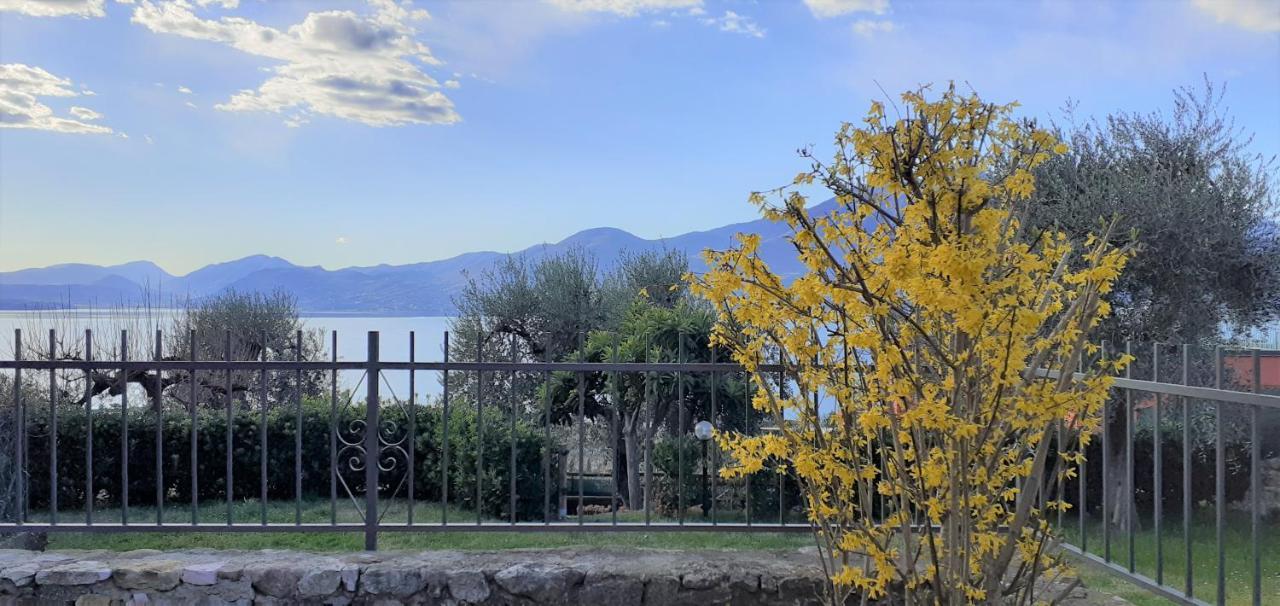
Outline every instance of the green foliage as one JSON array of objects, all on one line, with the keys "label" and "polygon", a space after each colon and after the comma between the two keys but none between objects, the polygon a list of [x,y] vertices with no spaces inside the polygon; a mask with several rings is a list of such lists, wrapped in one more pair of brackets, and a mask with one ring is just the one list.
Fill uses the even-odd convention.
[{"label": "green foliage", "polygon": [[[307,400],[302,406],[300,427],[297,409],[283,405],[267,411],[265,427],[260,410],[236,410],[231,417],[234,500],[255,499],[261,496],[262,452],[260,446],[263,427],[267,437],[266,486],[268,500],[295,499],[295,464],[300,462],[303,499],[328,498],[330,483],[330,406],[327,401]],[[509,511],[511,423],[505,413],[490,406],[485,410],[483,440],[477,436],[475,408],[456,408],[449,411],[449,502],[474,510],[476,506],[476,470],[477,444],[482,444],[481,501],[484,516],[507,518]],[[129,502],[132,507],[156,504],[156,469],[164,471],[162,489],[167,503],[188,504],[191,498],[191,417],[184,411],[170,410],[161,415],[161,453],[157,467],[157,415],[149,410],[130,410],[128,424]],[[86,453],[89,417],[82,408],[63,407],[59,410],[57,452],[60,509],[82,508],[85,501]],[[122,493],[122,429],[120,409],[97,409],[92,415],[94,496],[97,507],[120,506]],[[198,495],[203,507],[218,507],[226,498],[227,417],[223,411],[197,411],[197,459]],[[443,410],[436,406],[420,406],[415,409],[414,498],[425,501],[440,501],[443,478]],[[543,455],[548,445],[541,430],[525,421],[515,425],[517,452],[516,469],[519,519],[542,519]],[[384,460],[395,460],[394,468],[381,472],[379,490],[384,497],[406,496],[409,443],[406,438],[409,426],[408,408],[385,401],[381,413],[385,439],[400,443],[399,449],[383,448]],[[50,444],[47,408],[36,406],[28,412],[30,509],[48,508]],[[348,499],[347,488],[356,496],[364,493],[364,472],[351,466],[353,460],[363,463],[361,450],[345,447],[338,441],[339,499]],[[336,428],[346,442],[359,442],[364,406],[355,406],[339,411]],[[295,442],[301,426],[301,457],[295,459]]]},{"label": "green foliage", "polygon": [[1272,163],[1247,151],[1251,136],[1236,129],[1221,104],[1221,92],[1207,82],[1201,93],[1185,88],[1175,92],[1173,115],[1122,113],[1109,115],[1104,122],[1073,123],[1058,137],[1070,144],[1068,153],[1051,158],[1036,169],[1036,191],[1028,210],[1030,227],[1055,227],[1081,237],[1095,230],[1101,217],[1120,221],[1114,235],[1117,245],[1135,235],[1140,248],[1116,283],[1112,301],[1114,316],[1103,320],[1100,336],[1116,344],[1128,338],[1137,341],[1193,342],[1217,337],[1224,322],[1250,326],[1276,318],[1280,311],[1280,229],[1276,224],[1277,202],[1271,187]]}]

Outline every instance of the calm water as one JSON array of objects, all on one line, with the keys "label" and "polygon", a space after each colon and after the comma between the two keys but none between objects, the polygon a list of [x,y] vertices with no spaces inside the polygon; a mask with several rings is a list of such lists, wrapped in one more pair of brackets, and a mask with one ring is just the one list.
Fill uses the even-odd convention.
[{"label": "calm water", "polygon": [[[414,356],[417,361],[438,361],[442,359],[442,342],[451,317],[389,317],[338,315],[303,315],[305,327],[323,331],[327,358],[333,330],[338,332],[337,354],[340,360],[366,360],[368,331],[380,331],[380,359],[387,361],[409,361],[410,332],[414,333]],[[96,334],[117,334],[122,328],[135,332],[152,332],[158,319],[163,328],[164,320],[176,313],[169,310],[154,311],[150,314],[124,313],[113,310],[71,310],[67,311],[0,311],[0,357],[11,358],[13,354],[14,329],[22,329],[24,343],[37,339],[46,343],[50,327],[62,334],[82,335],[85,329],[94,330]],[[406,371],[384,372],[383,394],[389,390],[401,399],[409,394],[409,377]],[[414,390],[420,399],[436,395],[440,390],[438,373],[417,373]],[[356,389],[362,373],[350,370],[339,374],[340,388]]]}]

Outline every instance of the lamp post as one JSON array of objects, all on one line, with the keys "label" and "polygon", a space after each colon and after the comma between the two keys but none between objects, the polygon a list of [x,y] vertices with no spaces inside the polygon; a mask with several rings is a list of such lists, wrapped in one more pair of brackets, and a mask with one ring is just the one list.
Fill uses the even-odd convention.
[{"label": "lamp post", "polygon": [[702,466],[701,507],[704,519],[707,515],[709,510],[708,491],[708,470],[707,459],[708,445],[713,433],[713,426],[711,422],[704,420],[697,423],[694,428],[695,437],[701,442]]}]

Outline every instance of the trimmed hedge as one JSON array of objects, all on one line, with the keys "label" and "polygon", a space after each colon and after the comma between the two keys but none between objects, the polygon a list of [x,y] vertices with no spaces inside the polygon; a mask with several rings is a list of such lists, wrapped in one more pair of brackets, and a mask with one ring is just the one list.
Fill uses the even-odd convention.
[{"label": "trimmed hedge", "polygon": [[[492,408],[484,410],[483,461],[481,499],[484,515],[508,518],[511,429],[509,413]],[[64,408],[58,412],[58,497],[60,510],[82,508],[85,501],[88,416],[83,409]],[[330,498],[330,404],[325,401],[306,401],[302,407],[301,469],[303,498]],[[121,506],[122,421],[119,408],[93,411],[93,485],[96,507]],[[477,447],[475,406],[458,406],[449,411],[449,503],[475,510]],[[149,409],[130,409],[128,422],[129,498],[130,506],[152,506],[156,504],[157,415]],[[198,412],[197,467],[199,500],[212,505],[226,500],[227,417],[225,411],[203,409]],[[295,440],[299,429],[295,408],[285,405],[269,410],[266,420],[268,500],[295,499]],[[163,413],[161,467],[165,502],[184,506],[191,501],[191,417],[183,410]],[[442,490],[442,408],[419,405],[416,409],[414,498],[425,501],[439,501]],[[233,498],[258,499],[261,492],[261,411],[239,409],[232,416]],[[543,498],[543,452],[548,448],[542,428],[526,422],[516,424],[518,519],[541,519]],[[379,490],[383,497],[405,498],[409,417],[405,407],[384,402],[381,412],[384,436],[398,447],[383,447],[383,461],[395,460],[390,470],[381,471]],[[47,408],[29,410],[29,509],[48,509],[50,445]],[[338,470],[354,495],[364,493],[364,472],[350,467],[353,460],[363,464],[363,452],[338,442]],[[354,406],[339,412],[338,433],[349,442],[359,442],[365,407]],[[338,482],[338,499],[348,500],[345,487]],[[558,457],[550,456],[552,466],[558,465]]]}]

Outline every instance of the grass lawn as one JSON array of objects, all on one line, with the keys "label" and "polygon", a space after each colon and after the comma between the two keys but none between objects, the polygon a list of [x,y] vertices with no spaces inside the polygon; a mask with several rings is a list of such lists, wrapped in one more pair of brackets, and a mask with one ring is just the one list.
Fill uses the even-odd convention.
[{"label": "grass lawn", "polygon": [[[1251,604],[1252,562],[1251,521],[1247,512],[1228,512],[1224,536],[1224,562],[1228,604]],[[1191,533],[1193,592],[1196,597],[1211,603],[1216,599],[1217,551],[1215,517],[1211,508],[1193,513]],[[1263,604],[1280,604],[1280,523],[1264,519],[1260,539],[1263,579],[1262,598]],[[1175,517],[1165,517],[1162,529],[1164,585],[1181,590],[1185,583],[1185,551],[1182,519]],[[1136,571],[1152,579],[1156,578],[1156,536],[1151,519],[1144,519],[1134,538],[1134,562]],[[1138,604],[1162,604],[1167,602],[1100,570],[1081,563],[1079,568],[1086,583],[1094,582],[1106,591],[1107,577],[1114,579],[1111,591]],[[1128,557],[1128,534],[1113,529],[1111,533],[1112,561],[1127,567]],[[1092,519],[1086,526],[1089,553],[1103,555],[1102,526]],[[1074,544],[1079,543],[1079,530],[1076,524],[1068,523],[1064,531],[1065,539]],[[1119,591],[1127,587],[1133,591],[1129,593]],[[1130,597],[1130,593],[1141,598]]]},{"label": "grass lawn", "polygon": [[[814,545],[808,533],[752,533],[707,531],[541,532],[472,531],[461,528],[449,531],[411,532],[381,532],[379,540],[383,550],[491,550],[569,547],[639,547],[677,549],[757,550],[790,549]],[[286,549],[321,552],[357,551],[363,549],[363,534],[354,532],[214,532],[186,533],[180,531],[131,533],[51,533],[49,549],[172,550],[195,548],[232,549]],[[1249,515],[1232,511],[1226,525],[1227,604],[1250,603],[1251,555]],[[1193,572],[1196,596],[1211,602],[1216,592],[1216,536],[1212,511],[1199,512],[1192,527]],[[1168,602],[1108,572],[1081,563],[1077,566],[1087,587],[1124,598],[1140,606],[1163,604]],[[1262,539],[1263,604],[1280,604],[1280,524],[1264,524]],[[1169,517],[1164,524],[1164,584],[1177,588],[1183,587],[1184,561],[1181,520]],[[1149,520],[1143,520],[1143,529],[1135,534],[1135,563],[1137,572],[1155,579],[1155,533]],[[327,523],[331,517],[328,500],[303,501],[302,523]],[[261,521],[260,505],[252,500],[235,503],[232,517],[237,523],[252,524]],[[271,523],[292,523],[295,518],[294,502],[271,502],[266,510]],[[415,524],[439,523],[442,511],[438,503],[415,504]],[[384,502],[384,524],[404,523],[408,505],[403,500]],[[200,520],[205,523],[226,522],[225,503],[201,503]],[[1127,563],[1127,536],[1112,530],[1112,562]],[[338,503],[338,523],[359,523],[362,519],[350,500]],[[1086,527],[1090,553],[1102,554],[1102,527],[1093,522]],[[155,524],[155,508],[131,507],[130,521],[140,524]],[[181,524],[190,521],[189,508],[170,506],[165,508],[166,523]],[[451,524],[475,521],[474,512],[451,506],[448,513]],[[119,522],[119,509],[95,511],[96,522]],[[619,512],[619,522],[644,522],[643,512]],[[1068,542],[1078,543],[1078,527],[1070,522],[1063,531]],[[63,511],[61,521],[82,520],[83,512]],[[741,513],[720,512],[721,522],[741,521]],[[587,522],[609,522],[610,514],[584,517]],[[703,521],[699,514],[691,512],[685,520],[691,524]],[[653,515],[653,522],[674,522],[669,518]],[[46,516],[34,514],[31,521],[46,521]]]},{"label": "grass lawn", "polygon": [[[542,532],[471,531],[463,527],[456,530],[415,532],[393,531],[379,533],[379,548],[386,550],[424,550],[428,549],[491,550],[583,546],[642,547],[676,549],[759,550],[790,549],[814,545],[808,533],[753,533],[708,531]],[[364,548],[363,534],[356,532],[210,532],[188,533],[178,531],[129,533],[50,533],[48,549],[104,549],[113,550],[152,549],[171,550],[196,548],[229,549],[286,549],[323,552],[358,551]],[[327,499],[302,503],[302,523],[327,523],[330,519],[330,505]],[[234,503],[232,517],[237,524],[253,524],[261,521],[260,503],[251,500]],[[295,519],[294,502],[270,502],[266,511],[269,523],[292,523]],[[441,521],[441,509],[439,503],[417,503],[414,512],[415,524],[427,525]],[[408,505],[403,501],[382,502],[384,525],[406,522]],[[226,503],[202,503],[199,516],[202,523],[226,522]],[[132,524],[154,525],[157,511],[149,507],[130,507],[129,518]],[[338,503],[338,523],[361,523],[362,517],[349,500]],[[177,525],[190,522],[189,507],[166,506],[164,522]],[[448,516],[450,524],[475,521],[475,513],[450,505]],[[119,523],[121,513],[119,508],[94,511],[95,523]],[[62,511],[59,519],[64,522],[83,521],[83,511]],[[621,512],[618,522],[643,522],[643,512]],[[609,522],[610,514],[583,517],[586,521]],[[47,522],[47,515],[33,512],[31,522]],[[719,520],[726,522],[736,517],[725,511]],[[654,515],[653,522],[676,521]],[[693,514],[685,519],[690,523],[702,521]]]}]

